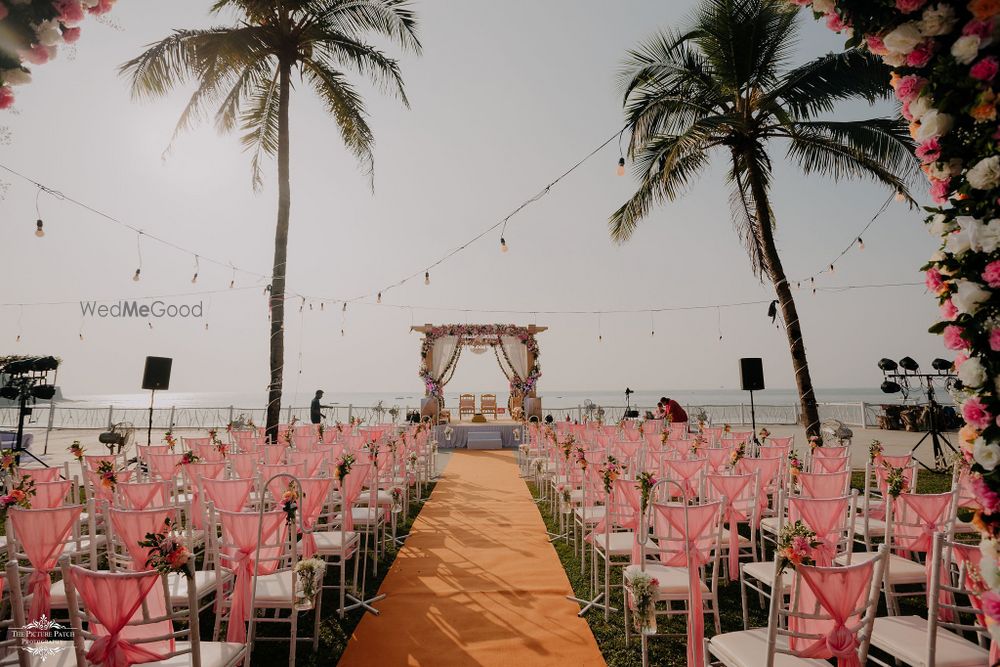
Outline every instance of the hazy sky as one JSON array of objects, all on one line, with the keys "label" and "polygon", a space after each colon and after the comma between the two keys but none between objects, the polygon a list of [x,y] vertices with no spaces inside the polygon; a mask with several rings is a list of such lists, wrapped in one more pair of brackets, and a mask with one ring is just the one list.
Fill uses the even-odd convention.
[{"label": "hazy sky", "polygon": [[[401,58],[412,109],[364,86],[377,144],[374,195],[318,102],[300,85],[291,99],[292,210],[288,290],[332,299],[363,294],[414,273],[499,219],[611,135],[623,120],[617,73],[626,50],[659,28],[678,25],[696,3],[580,0],[417,0],[424,55]],[[792,387],[793,379],[785,336],[765,316],[767,305],[640,315],[514,315],[449,312],[443,308],[562,310],[687,306],[772,299],[773,289],[755,280],[732,226],[719,160],[683,200],[655,211],[628,244],[618,247],[608,239],[607,217],[635,188],[631,177],[615,177],[618,147],[613,144],[513,220],[505,233],[511,251],[502,255],[496,232],[432,272],[430,287],[418,279],[384,295],[382,306],[360,304],[301,313],[291,301],[287,321],[286,387],[335,391],[417,390],[419,337],[407,331],[412,322],[517,322],[550,326],[541,337],[542,390],[735,387],[739,356],[763,356],[768,387]],[[231,271],[201,262],[198,284],[191,284],[195,258],[149,241],[142,242],[142,281],[130,280],[137,264],[136,235],[46,194],[39,198],[46,238],[34,237],[36,188],[0,171],[6,192],[0,203],[0,243],[3,271],[0,302],[69,301],[66,305],[0,308],[0,353],[57,354],[65,360],[58,379],[67,395],[137,391],[145,354],[175,357],[172,391],[260,392],[262,403],[267,380],[267,314],[262,282],[241,274],[230,291]],[[182,136],[166,161],[160,159],[187,96],[182,91],[153,104],[134,103],[116,67],[174,28],[214,25],[206,0],[120,1],[111,15],[114,26],[87,20],[75,54],[64,51],[54,63],[36,68],[33,84],[18,89],[17,113],[0,115],[11,139],[0,147],[0,163],[193,251],[264,274],[271,270],[276,202],[275,167],[270,162],[264,192],[252,193],[249,162],[234,136],[219,137],[210,125]],[[878,386],[877,358],[910,355],[925,363],[944,350],[926,330],[937,309],[922,287],[844,291],[796,294],[814,380],[819,387]],[[841,183],[797,175],[776,145],[773,195],[780,248],[789,277],[808,275],[827,265],[876,211],[888,194],[870,183]],[[917,214],[895,203],[864,237],[866,250],[849,254],[820,286],[920,281],[918,269],[934,248]],[[77,300],[132,298],[206,290],[222,293],[169,299],[175,304],[204,301],[205,319],[158,321],[83,318]],[[504,382],[492,355],[466,355],[448,390],[504,390]],[[841,40],[804,16],[800,61],[840,47]]]}]

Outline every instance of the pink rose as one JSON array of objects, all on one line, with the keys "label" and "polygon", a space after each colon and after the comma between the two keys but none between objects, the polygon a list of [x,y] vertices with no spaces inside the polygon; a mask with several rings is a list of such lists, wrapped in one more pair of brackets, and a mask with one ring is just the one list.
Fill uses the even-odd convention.
[{"label": "pink rose", "polygon": [[992,351],[1000,351],[1000,328],[993,328],[990,333],[989,343]]},{"label": "pink rose", "polygon": [[1000,622],[1000,594],[991,590],[984,593],[980,598],[981,608],[985,616],[995,621]]},{"label": "pink rose", "polygon": [[945,284],[944,278],[938,269],[932,268],[925,273],[925,283],[928,289],[936,293],[938,293]]},{"label": "pink rose", "polygon": [[40,44],[34,44],[29,50],[20,52],[20,54],[23,60],[35,65],[42,65],[49,61],[49,52],[47,48]]},{"label": "pink rose", "polygon": [[878,55],[885,55],[889,52],[885,46],[881,36],[875,35],[867,35],[865,38],[868,49],[871,53]]},{"label": "pink rose", "polygon": [[981,40],[985,40],[991,37],[993,32],[992,22],[988,21],[984,21],[972,20],[963,27],[962,34],[963,36],[974,35],[979,36]]},{"label": "pink rose", "polygon": [[941,152],[940,140],[936,137],[932,137],[918,146],[915,152],[918,158],[925,164],[935,162],[940,158]]},{"label": "pink rose", "polygon": [[964,330],[956,325],[950,325],[944,328],[943,334],[944,342],[947,349],[954,350],[960,350],[965,349],[968,345],[962,335]]},{"label": "pink rose", "polygon": [[908,121],[913,122],[914,119],[909,107],[911,102],[907,101],[902,103],[901,109],[901,113],[904,118]]},{"label": "pink rose", "polygon": [[93,15],[101,15],[110,11],[114,3],[114,0],[100,0],[98,4],[93,7],[88,8],[88,12]]},{"label": "pink rose", "polygon": [[971,489],[983,508],[984,514],[993,514],[1000,510],[1000,496],[994,491],[989,486],[981,476],[974,475],[970,477],[970,485]]},{"label": "pink rose", "polygon": [[930,193],[934,202],[940,204],[945,204],[948,200],[948,196],[951,191],[951,179],[930,179],[931,181]]},{"label": "pink rose", "polygon": [[987,265],[982,275],[985,282],[992,288],[1000,288],[1000,260],[995,260]]},{"label": "pink rose", "polygon": [[973,66],[970,71],[970,75],[975,79],[988,82],[993,80],[997,73],[1000,66],[995,56],[989,56],[982,59]]},{"label": "pink rose", "polygon": [[960,369],[963,364],[969,359],[969,356],[961,353],[955,356],[956,357],[953,363],[953,367],[956,372]]},{"label": "pink rose", "polygon": [[916,75],[908,75],[901,78],[896,87],[895,92],[898,99],[902,102],[910,102],[917,98],[928,81],[924,78]]},{"label": "pink rose", "polygon": [[81,21],[85,18],[85,14],[79,0],[56,0],[53,4],[56,11],[59,12],[59,20],[66,24],[72,24]]},{"label": "pink rose", "polygon": [[923,67],[928,63],[932,56],[934,51],[935,43],[933,39],[927,39],[916,47],[907,55],[906,64],[911,67],[919,68]]},{"label": "pink rose", "polygon": [[967,424],[977,429],[982,430],[990,426],[993,420],[993,417],[986,408],[986,406],[978,396],[974,396],[966,401],[962,406],[962,414]]},{"label": "pink rose", "polygon": [[826,25],[831,30],[838,33],[851,26],[846,22],[835,12],[829,12],[826,17]]},{"label": "pink rose", "polygon": [[914,12],[921,8],[925,4],[926,0],[896,0],[896,8],[901,12],[905,14]]},{"label": "pink rose", "polygon": [[64,28],[62,33],[65,43],[72,44],[78,41],[81,32],[81,28],[77,27],[68,27]]},{"label": "pink rose", "polygon": [[14,95],[10,86],[0,86],[0,110],[9,109],[14,103]]},{"label": "pink rose", "polygon": [[946,299],[939,307],[941,315],[944,320],[953,321],[958,315],[957,307],[952,303],[951,299]]}]

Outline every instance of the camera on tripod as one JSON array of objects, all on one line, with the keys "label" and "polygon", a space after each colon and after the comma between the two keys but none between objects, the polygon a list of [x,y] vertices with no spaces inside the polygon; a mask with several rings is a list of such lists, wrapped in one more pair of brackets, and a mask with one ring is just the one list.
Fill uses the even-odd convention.
[{"label": "camera on tripod", "polygon": [[9,361],[0,368],[0,376],[6,379],[0,390],[0,398],[18,402],[18,426],[14,446],[15,455],[26,453],[33,458],[38,459],[23,449],[24,423],[25,418],[31,415],[34,402],[39,399],[46,400],[53,398],[55,394],[55,383],[49,381],[49,374],[58,370],[59,360],[51,356],[44,357],[19,357]]}]

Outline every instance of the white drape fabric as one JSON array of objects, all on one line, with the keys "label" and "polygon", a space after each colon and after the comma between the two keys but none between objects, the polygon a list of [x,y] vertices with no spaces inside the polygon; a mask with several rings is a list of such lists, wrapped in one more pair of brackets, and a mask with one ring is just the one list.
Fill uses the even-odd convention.
[{"label": "white drape fabric", "polygon": [[514,372],[515,372],[518,378],[523,379],[527,378],[528,372],[528,355],[527,346],[518,337],[512,336],[501,336],[501,343]]},{"label": "white drape fabric", "polygon": [[440,382],[453,359],[459,340],[459,336],[442,336],[439,338],[435,339],[432,350],[432,366],[430,370],[432,377]]}]

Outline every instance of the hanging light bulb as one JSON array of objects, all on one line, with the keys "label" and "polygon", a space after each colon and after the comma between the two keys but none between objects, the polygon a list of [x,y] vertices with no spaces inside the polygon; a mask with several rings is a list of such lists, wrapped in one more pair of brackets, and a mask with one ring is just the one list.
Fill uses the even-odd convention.
[{"label": "hanging light bulb", "polygon": [[899,202],[903,202],[906,200],[906,196],[902,190],[897,190],[896,194],[895,195],[895,201]]},{"label": "hanging light bulb", "polygon": [[81,331],[79,334],[79,340],[82,341],[84,340],[84,337]]},{"label": "hanging light bulb", "polygon": [[429,271],[425,271],[425,278],[424,282],[425,286],[430,284],[430,280]]},{"label": "hanging light bulb", "polygon": [[198,276],[199,275],[197,271],[193,274],[193,276],[191,282],[193,284],[197,282]]},{"label": "hanging light bulb", "polygon": [[833,263],[832,262],[829,266],[829,269],[830,273],[835,273],[835,267]]},{"label": "hanging light bulb", "polygon": [[230,289],[234,288],[235,284],[235,280],[234,279],[230,281],[229,287]]},{"label": "hanging light bulb", "polygon": [[205,330],[207,331],[209,329],[209,325],[207,321],[205,324]]},{"label": "hanging light bulb", "polygon": [[500,241],[500,245],[501,251],[505,253],[508,252],[508,247],[507,245],[504,237],[501,237]]},{"label": "hanging light bulb", "polygon": [[132,278],[133,282],[139,282],[140,280],[141,268],[137,268]]},{"label": "hanging light bulb", "polygon": [[347,303],[346,300],[343,304],[342,308],[342,312],[346,312],[347,308]]},{"label": "hanging light bulb", "polygon": [[320,305],[320,309],[322,312],[325,308],[325,302],[321,302]]},{"label": "hanging light bulb", "polygon": [[600,343],[603,339],[603,336],[599,334],[599,341]]},{"label": "hanging light bulb", "polygon": [[865,245],[862,238],[858,236],[857,242],[859,250],[863,250],[865,249]]},{"label": "hanging light bulb", "polygon": [[16,337],[16,341],[15,342],[19,343],[21,339],[21,335],[19,333]]},{"label": "hanging light bulb", "polygon": [[42,219],[38,219],[36,222],[36,226],[35,237],[41,238],[45,236],[45,233],[43,228],[43,224],[44,224]]},{"label": "hanging light bulb", "polygon": [[342,327],[341,332],[342,337],[345,336],[345,331]]},{"label": "hanging light bulb", "polygon": [[382,300],[382,297],[381,292],[378,292],[377,297],[377,301],[376,299],[377,304],[381,304]]},{"label": "hanging light bulb", "polygon": [[310,301],[309,306],[310,311],[314,310],[313,309],[313,302],[312,304]]},{"label": "hanging light bulb", "polygon": [[151,331],[153,328],[152,322],[148,322],[148,326]]},{"label": "hanging light bulb", "polygon": [[618,176],[625,176],[625,157],[620,157],[616,171]]}]

